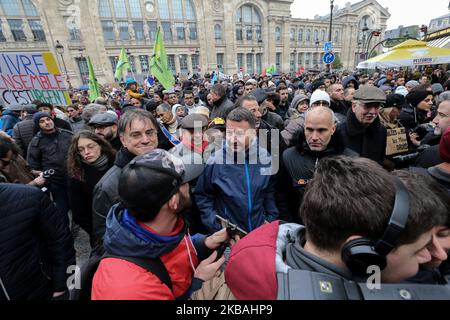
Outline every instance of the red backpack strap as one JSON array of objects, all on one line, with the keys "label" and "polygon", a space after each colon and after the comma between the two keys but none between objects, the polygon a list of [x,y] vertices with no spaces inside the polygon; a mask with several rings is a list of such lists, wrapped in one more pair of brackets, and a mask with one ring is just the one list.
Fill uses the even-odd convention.
[{"label": "red backpack strap", "polygon": [[233,247],[231,253],[225,272],[226,282],[235,297],[240,300],[276,300],[277,296],[277,284],[275,260],[276,256],[276,245],[280,222],[276,221],[269,224],[264,225],[250,233]]}]

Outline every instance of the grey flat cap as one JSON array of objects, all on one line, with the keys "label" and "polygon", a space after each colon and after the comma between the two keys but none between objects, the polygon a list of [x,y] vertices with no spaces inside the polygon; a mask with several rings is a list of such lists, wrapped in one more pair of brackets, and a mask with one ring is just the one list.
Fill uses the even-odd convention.
[{"label": "grey flat cap", "polygon": [[24,105],[20,104],[13,104],[9,106],[5,109],[7,110],[15,112],[19,112],[24,110]]},{"label": "grey flat cap", "polygon": [[89,122],[89,124],[90,126],[95,125],[101,125],[105,126],[109,125],[118,124],[118,117],[111,113],[107,112],[105,113],[100,113],[93,116]]},{"label": "grey flat cap", "polygon": [[181,122],[181,127],[184,129],[191,129],[200,128],[201,125],[201,128],[208,126],[208,120],[205,115],[193,113],[183,118]]},{"label": "grey flat cap", "polygon": [[379,88],[374,86],[370,86],[364,85],[365,86],[361,86],[358,90],[357,89],[354,96],[354,100],[360,101],[366,103],[385,103],[386,101],[386,94]]}]

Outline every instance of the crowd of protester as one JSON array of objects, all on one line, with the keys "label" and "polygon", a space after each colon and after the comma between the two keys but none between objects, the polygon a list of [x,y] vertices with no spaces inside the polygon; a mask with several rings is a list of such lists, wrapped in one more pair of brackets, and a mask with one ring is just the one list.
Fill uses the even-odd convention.
[{"label": "crowd of protester", "polygon": [[[450,271],[448,259],[450,243],[450,74],[439,67],[411,70],[379,70],[373,73],[357,72],[247,75],[235,74],[229,77],[210,74],[190,76],[187,80],[177,79],[175,87],[166,91],[155,78],[153,85],[130,78],[125,83],[102,86],[102,96],[90,102],[86,91],[70,91],[71,106],[58,106],[35,100],[26,105],[9,105],[0,109],[0,299],[69,299],[68,268],[76,264],[74,242],[81,227],[88,235],[91,251],[89,262],[81,267],[83,286],[75,296],[93,299],[187,299],[198,295],[205,283],[220,278],[232,297],[239,299],[277,299],[277,273],[288,274],[289,269],[317,272],[349,281],[366,281],[366,269],[373,263],[380,268],[382,283],[446,284]],[[393,215],[402,215],[403,223],[393,237],[386,238]],[[225,229],[218,216],[229,223]]]}]

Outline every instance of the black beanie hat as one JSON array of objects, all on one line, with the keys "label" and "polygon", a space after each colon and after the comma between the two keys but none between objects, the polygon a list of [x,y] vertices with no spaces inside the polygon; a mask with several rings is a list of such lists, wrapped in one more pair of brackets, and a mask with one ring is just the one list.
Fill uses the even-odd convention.
[{"label": "black beanie hat", "polygon": [[425,100],[428,95],[432,95],[433,94],[428,91],[424,90],[420,90],[416,91],[412,91],[405,97],[406,101],[410,103],[413,107],[417,107],[417,106],[421,101]]}]

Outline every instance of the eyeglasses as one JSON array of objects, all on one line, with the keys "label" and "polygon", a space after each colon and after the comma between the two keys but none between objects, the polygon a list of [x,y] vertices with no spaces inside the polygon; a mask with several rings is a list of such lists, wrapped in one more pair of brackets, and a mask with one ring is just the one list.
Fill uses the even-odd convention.
[{"label": "eyeglasses", "polygon": [[5,160],[0,158],[0,160],[3,166],[4,167],[8,166],[11,162],[13,160]]}]

